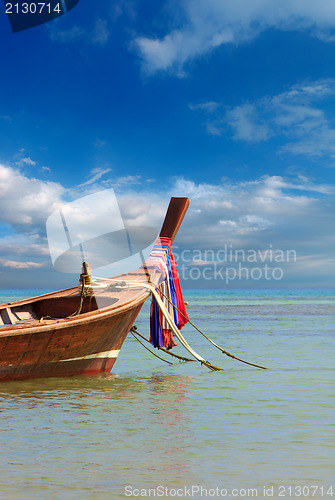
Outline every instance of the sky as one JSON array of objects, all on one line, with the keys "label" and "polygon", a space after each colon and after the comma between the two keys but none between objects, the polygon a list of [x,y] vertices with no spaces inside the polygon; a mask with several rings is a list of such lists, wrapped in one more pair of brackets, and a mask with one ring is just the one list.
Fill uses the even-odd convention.
[{"label": "sky", "polygon": [[0,90],[0,288],[54,288],[76,284],[77,277],[53,270],[46,235],[46,219],[63,204],[102,190],[114,188],[125,223],[159,226],[163,218],[170,196],[189,196],[190,208],[174,245],[184,287],[334,287],[335,63],[335,3],[330,0],[162,0],[94,0],[80,0],[74,8],[62,17],[33,28],[13,34],[3,5],[0,11],[1,68]]}]

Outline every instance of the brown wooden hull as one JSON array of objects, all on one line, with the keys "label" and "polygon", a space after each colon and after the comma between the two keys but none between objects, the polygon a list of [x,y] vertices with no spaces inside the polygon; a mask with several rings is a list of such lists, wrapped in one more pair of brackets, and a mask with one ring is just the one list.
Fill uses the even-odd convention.
[{"label": "brown wooden hull", "polygon": [[121,307],[120,310],[102,311],[94,312],[93,316],[89,313],[78,319],[65,320],[34,327],[27,327],[20,331],[1,332],[0,339],[0,381],[42,377],[56,377],[109,372],[113,366],[124,341],[140,310],[148,294],[146,294],[130,307]]}]

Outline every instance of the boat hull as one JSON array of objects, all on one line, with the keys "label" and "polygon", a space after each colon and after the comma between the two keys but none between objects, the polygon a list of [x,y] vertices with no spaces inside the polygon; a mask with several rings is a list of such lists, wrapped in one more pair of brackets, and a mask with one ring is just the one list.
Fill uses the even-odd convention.
[{"label": "boat hull", "polygon": [[57,323],[53,326],[49,325],[41,326],[34,329],[28,329],[6,336],[2,334],[0,338],[0,381],[25,379],[45,377],[64,377],[82,375],[90,375],[105,372],[110,372],[116,360],[123,343],[139,312],[146,298],[134,307],[116,312],[102,312],[93,318],[71,320],[64,323]]}]

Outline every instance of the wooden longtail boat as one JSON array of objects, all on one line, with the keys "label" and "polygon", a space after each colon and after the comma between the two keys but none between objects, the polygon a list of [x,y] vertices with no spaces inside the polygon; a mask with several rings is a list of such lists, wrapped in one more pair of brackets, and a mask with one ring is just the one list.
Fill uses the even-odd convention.
[{"label": "wooden longtail boat", "polygon": [[[149,281],[156,286],[161,275],[159,270],[140,269],[104,280],[104,286],[95,288],[93,284],[89,294],[82,294],[83,288],[75,287],[19,301],[0,305],[0,381],[45,377],[59,377],[110,372],[116,360],[123,343],[145,301],[150,295],[150,290],[140,285]],[[174,240],[189,205],[188,198],[172,198],[159,236]]]}]

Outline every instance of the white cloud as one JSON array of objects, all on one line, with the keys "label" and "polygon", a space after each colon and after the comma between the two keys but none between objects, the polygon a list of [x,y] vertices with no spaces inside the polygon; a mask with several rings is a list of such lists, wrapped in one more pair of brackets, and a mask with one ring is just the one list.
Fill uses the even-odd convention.
[{"label": "white cloud", "polygon": [[71,190],[71,193],[74,198],[78,197],[78,195],[83,196],[90,193],[104,189],[111,188],[119,190],[131,189],[132,186],[142,184],[142,179],[140,175],[128,175],[117,177],[108,176],[107,178],[101,179],[107,174],[113,170],[109,168],[102,168],[98,167],[91,170],[89,179],[83,183],[77,186]]},{"label": "white cloud", "polygon": [[[51,270],[51,263],[48,246],[45,238],[41,237],[38,233],[33,231],[30,233],[16,233],[0,238],[0,269],[2,285],[12,288],[13,287],[36,286],[36,273],[40,272],[41,274],[39,282],[43,281],[43,274]],[[48,285],[47,281],[47,273],[44,277],[44,287]]]},{"label": "white cloud", "polygon": [[42,172],[47,173],[51,172],[52,170],[51,168],[46,166],[42,166],[40,169]]},{"label": "white cloud", "polygon": [[17,163],[16,161],[16,165],[21,166],[27,165],[34,166],[38,163],[34,161],[29,157],[28,157],[20,159]]},{"label": "white cloud", "polygon": [[213,50],[220,45],[232,43],[237,44],[254,39],[259,33],[268,28],[273,27],[283,30],[305,30],[325,41],[333,39],[332,31],[335,26],[335,3],[331,0],[321,0],[317,2],[310,0],[236,0],[232,2],[225,0],[181,0],[178,5],[183,11],[185,21],[182,28],[173,29],[162,38],[140,36],[136,38],[135,43],[143,63],[143,69],[150,74],[159,71],[173,70],[182,75],[184,66],[187,61],[196,58]]},{"label": "white cloud", "polygon": [[248,214],[239,218],[239,234],[246,234],[251,232],[260,231],[266,230],[272,224],[268,220],[258,215]]},{"label": "white cloud", "polygon": [[176,33],[173,35],[168,35],[161,41],[156,39],[138,38],[135,42],[141,54],[144,61],[144,66],[148,73],[152,73],[158,70],[166,70],[172,66],[176,59],[180,59],[182,64],[184,63],[185,57],[185,52],[187,53],[189,49],[185,50],[186,46],[183,51],[183,38],[180,33]]},{"label": "white cloud", "polygon": [[14,269],[33,269],[40,268],[45,266],[45,263],[27,262],[22,262],[3,259],[0,259],[0,267]]},{"label": "white cloud", "polygon": [[[233,108],[224,110],[224,106],[220,105],[211,109],[211,114],[205,124],[207,132],[214,136],[223,136],[230,132],[233,139],[253,143],[264,141],[274,138],[281,140],[280,152],[304,155],[310,157],[328,157],[333,165],[335,154],[335,124],[331,114],[328,110],[335,95],[335,79],[325,79],[312,82],[297,84],[288,91],[274,96],[267,96],[252,103],[244,103]],[[191,109],[198,112],[205,111],[208,117],[207,109],[201,105],[192,105]]]},{"label": "white cloud", "polygon": [[93,185],[105,175],[111,171],[111,169],[107,168],[108,169],[98,168],[100,167],[92,169],[90,176],[91,174],[91,176],[87,181],[83,183],[78,186],[80,188],[89,186]]},{"label": "white cloud", "polygon": [[266,123],[261,123],[255,106],[251,104],[244,104],[233,109],[227,112],[226,117],[228,123],[234,132],[234,139],[244,140],[248,142],[259,142],[268,139],[269,135],[269,129]]},{"label": "white cloud", "polygon": [[220,103],[213,101],[206,101],[208,102],[204,102],[196,104],[191,104],[189,105],[190,109],[195,110],[201,110],[211,113],[217,109],[220,105]]},{"label": "white cloud", "polygon": [[44,181],[32,177],[28,177],[21,173],[20,170],[5,166],[0,164],[0,205],[1,221],[11,225],[15,230],[27,232],[32,231],[36,231],[41,232],[44,226],[47,215],[54,210],[59,205],[61,197],[65,191],[64,187],[57,183]]},{"label": "white cloud", "polygon": [[118,188],[128,188],[132,185],[136,185],[141,184],[142,180],[140,175],[125,175],[127,176],[123,176],[116,178],[116,179],[113,183],[113,187]]},{"label": "white cloud", "polygon": [[0,239],[0,256],[5,257],[10,255],[22,259],[44,259],[49,257],[49,252],[45,238],[41,238],[38,234],[23,234],[17,233],[14,235],[6,236]]},{"label": "white cloud", "polygon": [[259,111],[267,116],[274,134],[278,136],[281,135],[288,137],[289,141],[282,146],[282,151],[314,157],[326,156],[333,158],[335,154],[335,125],[327,111],[328,100],[335,95],[335,80],[328,79],[295,86],[290,91],[274,97],[268,100],[260,101],[258,105]]},{"label": "white cloud", "polygon": [[208,133],[209,134],[213,136],[220,137],[225,134],[225,129],[221,126],[222,122],[221,120],[218,122],[213,122],[207,121],[206,124],[206,129]]}]

